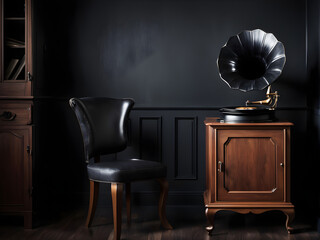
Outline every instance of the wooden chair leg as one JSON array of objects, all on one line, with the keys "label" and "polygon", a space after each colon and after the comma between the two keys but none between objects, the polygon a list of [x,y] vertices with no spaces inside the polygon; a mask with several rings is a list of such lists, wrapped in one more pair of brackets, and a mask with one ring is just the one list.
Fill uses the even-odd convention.
[{"label": "wooden chair leg", "polygon": [[98,197],[99,191],[99,182],[95,182],[90,180],[90,195],[89,206],[87,218],[86,222],[86,226],[89,227],[91,226],[92,222],[96,209]]},{"label": "wooden chair leg", "polygon": [[127,219],[127,224],[130,225],[131,223],[131,183],[126,183],[126,203]]},{"label": "wooden chair leg", "polygon": [[114,240],[119,240],[121,235],[121,229],[122,217],[121,219],[122,202],[123,184],[119,183],[111,183],[111,190],[112,200],[113,212],[114,232]]},{"label": "wooden chair leg", "polygon": [[169,223],[166,217],[166,203],[168,192],[168,183],[166,179],[157,179],[160,184],[161,188],[160,198],[159,201],[159,215],[162,226],[166,229],[173,229],[171,225]]}]

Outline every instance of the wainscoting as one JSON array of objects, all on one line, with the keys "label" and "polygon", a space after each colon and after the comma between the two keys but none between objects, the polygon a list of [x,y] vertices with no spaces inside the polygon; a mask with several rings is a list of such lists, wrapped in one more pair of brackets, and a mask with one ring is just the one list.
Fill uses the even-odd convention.
[{"label": "wainscoting", "polygon": [[[205,126],[203,122],[206,117],[214,117],[219,116],[219,107],[205,108],[198,107],[168,108],[142,108],[136,107],[131,111],[129,125],[129,141],[128,148],[116,156],[119,160],[123,157],[142,158],[164,163],[167,167],[167,176],[169,184],[168,206],[188,206],[192,205],[203,206],[203,192],[205,188]],[[89,188],[83,154],[80,129],[68,105],[68,99],[39,99],[35,105],[39,114],[35,119],[37,148],[35,152],[35,183],[35,193],[39,198],[39,206],[43,205],[47,202],[51,202],[51,207],[73,205],[87,206]],[[299,214],[300,207],[302,213],[305,206],[314,206],[314,200],[313,191],[309,191],[307,182],[312,181],[310,171],[314,171],[311,165],[300,163],[307,159],[308,152],[307,109],[301,108],[278,108],[277,113],[278,118],[290,121],[294,123],[292,134],[292,201],[295,205]],[[137,182],[132,185],[132,191],[133,205],[157,205],[159,188],[157,182]],[[99,206],[110,206],[111,202],[110,193],[110,187],[101,185]],[[101,160],[107,160],[110,156],[106,156]]]}]

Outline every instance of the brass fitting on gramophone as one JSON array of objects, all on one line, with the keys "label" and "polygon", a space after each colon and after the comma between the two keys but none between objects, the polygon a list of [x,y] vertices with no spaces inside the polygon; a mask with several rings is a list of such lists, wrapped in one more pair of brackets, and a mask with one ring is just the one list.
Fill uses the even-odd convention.
[{"label": "brass fitting on gramophone", "polygon": [[267,89],[266,96],[267,98],[263,100],[257,101],[251,101],[247,100],[246,102],[246,106],[251,105],[268,105],[272,106],[269,108],[273,110],[275,109],[277,105],[278,99],[280,96],[277,91],[273,92],[271,92],[271,85],[269,85]]}]

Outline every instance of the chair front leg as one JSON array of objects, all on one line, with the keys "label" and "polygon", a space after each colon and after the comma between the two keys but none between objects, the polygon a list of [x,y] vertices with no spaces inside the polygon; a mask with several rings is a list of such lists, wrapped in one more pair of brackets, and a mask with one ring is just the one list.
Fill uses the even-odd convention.
[{"label": "chair front leg", "polygon": [[111,183],[111,190],[112,200],[113,212],[114,232],[114,240],[119,240],[121,235],[121,229],[122,217],[121,219],[122,202],[123,184],[119,183]]},{"label": "chair front leg", "polygon": [[99,192],[99,182],[95,182],[91,180],[90,181],[90,195],[89,206],[87,218],[86,222],[86,226],[89,227],[91,226],[96,209]]},{"label": "chair front leg", "polygon": [[171,225],[169,223],[166,216],[166,203],[168,192],[168,182],[167,180],[163,178],[164,179],[158,179],[156,180],[160,183],[161,189],[160,197],[159,202],[159,215],[161,223],[164,228],[169,230],[172,229],[173,229]]},{"label": "chair front leg", "polygon": [[131,223],[131,183],[126,183],[126,202],[127,218],[127,224],[130,225]]}]

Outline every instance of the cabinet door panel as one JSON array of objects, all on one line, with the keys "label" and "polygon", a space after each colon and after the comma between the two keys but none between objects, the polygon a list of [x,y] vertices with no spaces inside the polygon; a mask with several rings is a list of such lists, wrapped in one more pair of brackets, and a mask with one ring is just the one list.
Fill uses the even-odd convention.
[{"label": "cabinet door panel", "polygon": [[29,160],[28,155],[26,150],[29,143],[29,129],[12,129],[2,127],[4,128],[0,128],[0,165],[2,166],[0,169],[0,208],[5,205],[9,205],[18,209],[25,204],[25,197],[29,190],[28,174],[29,170]]},{"label": "cabinet door panel", "polygon": [[0,0],[0,20],[1,18],[0,31],[1,35],[0,40],[1,47],[0,48],[0,96],[12,97],[13,96],[20,98],[31,98],[32,92],[32,45],[31,0]]},{"label": "cabinet door panel", "polygon": [[284,168],[280,165],[284,160],[284,153],[283,149],[284,141],[284,134],[282,130],[269,130],[265,131],[259,130],[252,130],[248,131],[244,130],[222,130],[218,132],[218,163],[217,169],[222,169],[218,174],[218,191],[217,195],[218,201],[283,201],[284,195]]}]

